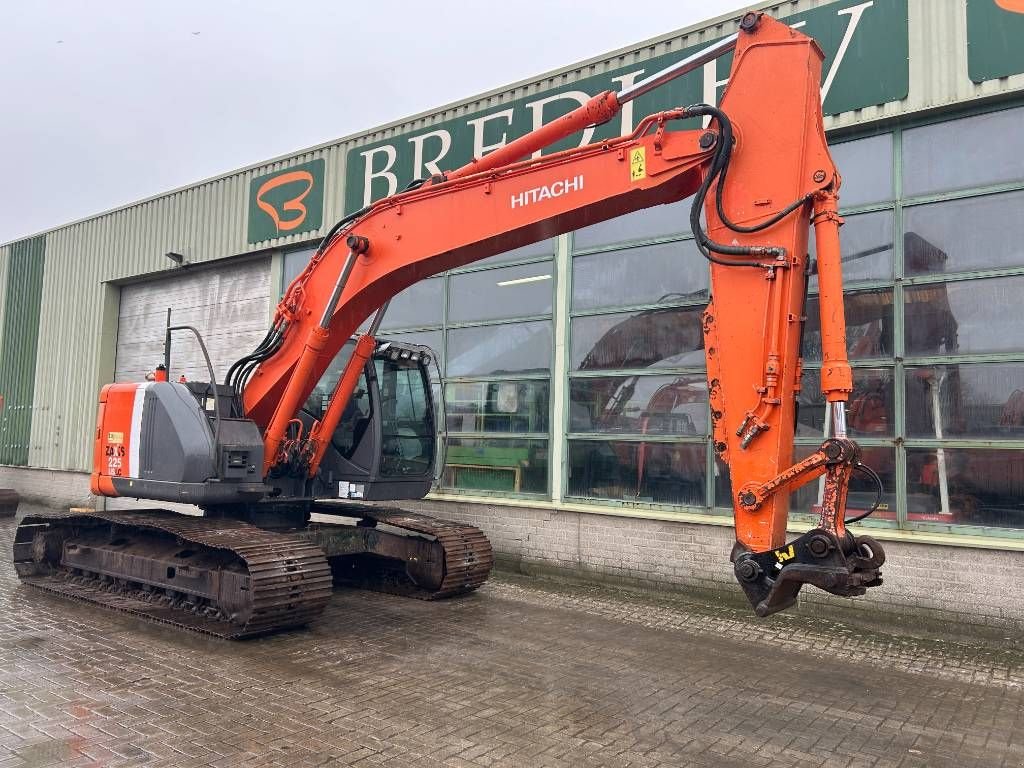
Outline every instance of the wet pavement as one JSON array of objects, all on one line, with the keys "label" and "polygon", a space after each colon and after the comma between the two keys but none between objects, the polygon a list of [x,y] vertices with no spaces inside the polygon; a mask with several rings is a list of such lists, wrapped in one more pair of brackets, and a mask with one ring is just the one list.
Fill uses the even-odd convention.
[{"label": "wet pavement", "polygon": [[[765,622],[730,608],[686,602],[678,597],[563,585],[498,574],[475,595],[434,604],[360,591],[336,591],[322,619],[309,629],[244,643],[211,640],[61,600],[19,585],[6,555],[0,563],[0,768],[28,766],[529,766],[850,766],[1024,766],[1024,654],[1011,649],[890,636],[789,614]],[[0,550],[9,554],[14,522],[0,520]]]}]

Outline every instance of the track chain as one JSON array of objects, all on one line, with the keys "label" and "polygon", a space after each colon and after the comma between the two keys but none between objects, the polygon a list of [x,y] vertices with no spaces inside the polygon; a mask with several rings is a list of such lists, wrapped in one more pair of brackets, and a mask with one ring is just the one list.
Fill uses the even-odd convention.
[{"label": "track chain", "polygon": [[493,551],[488,539],[478,528],[398,509],[392,510],[367,509],[362,512],[366,518],[398,528],[432,536],[441,544],[445,558],[444,577],[440,586],[435,590],[419,590],[403,593],[420,599],[433,600],[473,591],[487,580],[494,563]]},{"label": "track chain", "polygon": [[[15,565],[23,583],[49,592],[190,630],[228,639],[244,639],[306,624],[319,616],[332,593],[331,570],[320,548],[292,534],[267,531],[238,520],[187,516],[159,510],[140,512],[71,511],[26,515],[15,536]],[[70,539],[74,530],[114,525],[145,533],[170,535],[190,544],[233,553],[244,565],[249,577],[251,608],[244,624],[234,623],[213,606],[198,607],[181,600],[169,600],[163,590],[146,589],[140,584],[118,584],[69,571],[58,563],[39,564],[31,555],[34,534],[66,527]]]}]

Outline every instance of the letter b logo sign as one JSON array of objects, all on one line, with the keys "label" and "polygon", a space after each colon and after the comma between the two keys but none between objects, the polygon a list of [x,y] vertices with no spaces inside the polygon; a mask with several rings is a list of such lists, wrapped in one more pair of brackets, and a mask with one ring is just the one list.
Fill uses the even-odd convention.
[{"label": "letter b logo sign", "polygon": [[323,213],[324,160],[319,159],[310,162],[286,168],[256,177],[250,182],[249,205],[248,242],[255,243],[282,236],[316,230],[322,226]]}]

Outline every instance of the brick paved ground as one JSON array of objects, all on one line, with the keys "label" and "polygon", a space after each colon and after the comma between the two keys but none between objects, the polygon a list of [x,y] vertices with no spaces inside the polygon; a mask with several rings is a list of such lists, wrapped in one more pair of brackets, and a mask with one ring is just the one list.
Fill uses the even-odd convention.
[{"label": "brick paved ground", "polygon": [[[310,630],[242,644],[208,640],[58,600],[20,586],[6,557],[0,564],[0,766],[249,766],[334,764],[368,766],[845,766],[1019,766],[1024,762],[1024,653],[886,636],[789,615],[765,623],[729,609],[683,603],[677,598],[614,592],[595,587],[568,587],[501,575],[472,597],[434,604],[354,591],[336,593],[322,620]],[[0,520],[0,549],[9,553],[13,522]]]}]

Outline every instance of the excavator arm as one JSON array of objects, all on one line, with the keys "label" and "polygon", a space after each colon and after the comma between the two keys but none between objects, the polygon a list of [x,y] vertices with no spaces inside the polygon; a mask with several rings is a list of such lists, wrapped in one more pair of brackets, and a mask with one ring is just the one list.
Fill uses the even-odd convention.
[{"label": "excavator arm", "polygon": [[[710,262],[712,301],[702,318],[715,452],[731,471],[737,544],[732,555],[737,578],[758,614],[766,615],[791,605],[804,582],[840,595],[856,595],[877,584],[884,555],[877,541],[849,534],[845,527],[846,496],[851,473],[861,467],[857,445],[846,437],[844,405],[853,386],[846,351],[837,211],[840,178],[829,155],[822,125],[820,91],[822,53],[813,40],[765,15],[748,13],[737,34],[621,93],[604,92],[576,111],[456,171],[419,182],[344,219],[330,231],[304,271],[289,285],[264,343],[234,366],[228,382],[243,389],[244,411],[264,432],[264,476],[281,466],[288,429],[324,371],[364,320],[377,312],[369,333],[360,336],[323,416],[306,435],[304,468],[312,477],[375,344],[374,335],[389,300],[416,281],[530,243],[640,209],[695,197],[689,222],[700,250]],[[631,135],[545,156],[538,151],[586,127],[612,118],[625,102],[734,48],[730,81],[718,108],[698,104],[645,117]],[[822,331],[822,386],[832,417],[832,437],[806,460],[792,464],[796,400],[801,381],[801,345],[808,272],[808,234],[814,226]],[[787,543],[789,491],[824,475],[825,491],[818,528]],[[683,129],[682,122],[704,120],[706,129]]]}]

